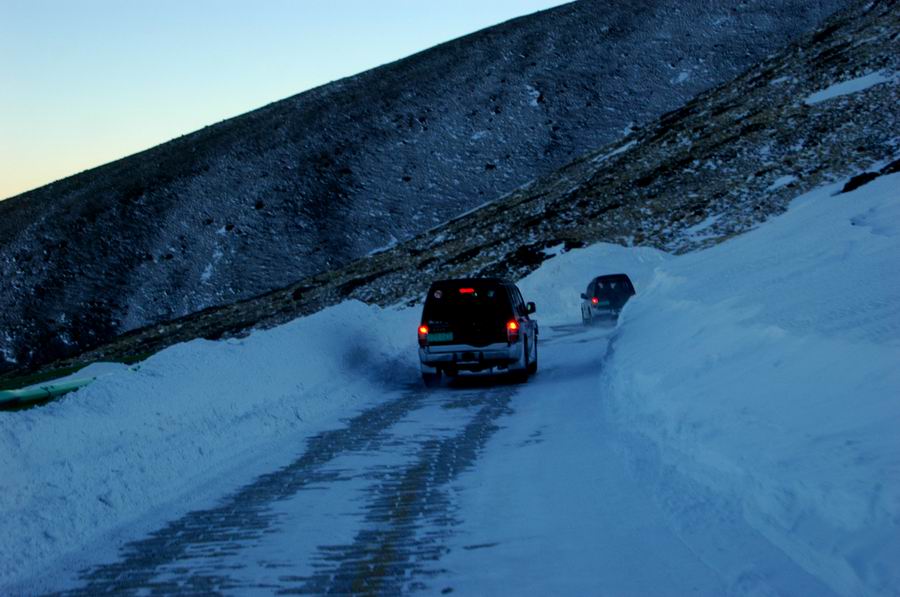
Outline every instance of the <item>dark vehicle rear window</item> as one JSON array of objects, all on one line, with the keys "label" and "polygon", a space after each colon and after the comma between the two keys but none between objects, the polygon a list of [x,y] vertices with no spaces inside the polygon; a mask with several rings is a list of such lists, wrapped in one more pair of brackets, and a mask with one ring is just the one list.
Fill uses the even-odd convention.
[{"label": "dark vehicle rear window", "polygon": [[611,292],[633,291],[629,278],[622,276],[611,276],[596,279],[596,288],[598,292],[606,291]]},{"label": "dark vehicle rear window", "polygon": [[452,321],[460,319],[479,319],[508,318],[512,312],[509,299],[505,288],[496,284],[461,283],[436,286],[432,287],[426,300],[423,313],[423,319],[429,321]]}]

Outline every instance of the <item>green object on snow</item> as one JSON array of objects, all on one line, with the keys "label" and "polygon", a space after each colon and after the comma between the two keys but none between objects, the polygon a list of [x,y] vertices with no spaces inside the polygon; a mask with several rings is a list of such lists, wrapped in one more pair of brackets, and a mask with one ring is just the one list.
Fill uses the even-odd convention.
[{"label": "green object on snow", "polygon": [[28,388],[0,391],[0,407],[26,403],[54,398],[85,386],[89,384],[97,378],[92,377],[90,378],[83,378],[54,383],[46,383]]}]

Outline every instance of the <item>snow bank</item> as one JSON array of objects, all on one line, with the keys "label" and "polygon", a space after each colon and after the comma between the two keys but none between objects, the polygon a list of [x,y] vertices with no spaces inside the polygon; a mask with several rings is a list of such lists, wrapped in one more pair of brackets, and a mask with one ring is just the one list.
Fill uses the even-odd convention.
[{"label": "snow bank", "polygon": [[93,384],[54,403],[29,411],[0,413],[0,573],[0,587],[44,569],[49,560],[175,499],[186,501],[166,507],[168,516],[190,506],[189,491],[241,464],[241,460],[278,442],[296,450],[302,448],[301,440],[359,407],[377,393],[370,391],[395,371],[419,366],[412,341],[418,312],[379,309],[351,301],[271,330],[255,332],[245,339],[214,342],[199,340],[171,347],[132,369],[109,370]]},{"label": "snow bank", "polygon": [[690,535],[698,505],[673,494],[677,478],[699,485],[745,518],[770,541],[841,595],[897,594],[900,579],[900,341],[900,175],[884,176],[852,193],[834,195],[839,186],[820,189],[795,200],[789,212],[744,235],[708,250],[671,259],[658,265],[647,286],[624,308],[604,380],[612,409],[622,429],[648,438],[652,449],[637,455],[638,467],[655,469],[657,490],[670,508],[674,523]]}]

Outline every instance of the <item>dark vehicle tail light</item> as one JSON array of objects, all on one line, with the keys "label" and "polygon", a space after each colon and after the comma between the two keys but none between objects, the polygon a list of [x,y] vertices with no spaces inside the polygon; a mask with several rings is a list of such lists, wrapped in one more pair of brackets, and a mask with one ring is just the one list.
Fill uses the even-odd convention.
[{"label": "dark vehicle tail light", "polygon": [[597,297],[592,297],[591,300],[592,304],[594,304],[595,305],[599,303],[599,298]]},{"label": "dark vehicle tail light", "polygon": [[519,337],[519,331],[520,327],[518,322],[515,320],[510,320],[506,326],[508,338],[508,342],[512,343],[518,341]]},{"label": "dark vehicle tail light", "polygon": [[472,294],[476,293],[474,288],[466,287],[461,287],[463,288],[459,288],[459,293],[464,294]]},{"label": "dark vehicle tail light", "polygon": [[420,347],[425,347],[427,344],[427,337],[429,329],[427,325],[420,325],[418,329],[418,342]]}]

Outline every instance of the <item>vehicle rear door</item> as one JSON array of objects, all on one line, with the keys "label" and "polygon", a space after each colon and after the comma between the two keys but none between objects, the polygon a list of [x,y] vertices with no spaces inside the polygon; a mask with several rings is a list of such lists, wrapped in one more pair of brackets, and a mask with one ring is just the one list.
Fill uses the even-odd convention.
[{"label": "vehicle rear door", "polygon": [[429,345],[463,344],[479,347],[494,343],[507,342],[506,324],[513,316],[510,298],[505,288],[500,284],[474,281],[433,285],[426,300],[422,321],[429,327],[428,341]]},{"label": "vehicle rear door", "polygon": [[632,293],[629,280],[626,276],[615,276],[608,279],[607,286],[609,287],[610,301],[610,305],[615,309],[621,309]]}]

